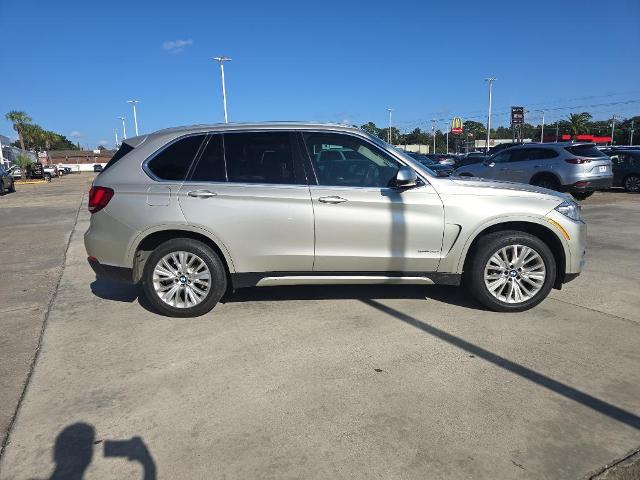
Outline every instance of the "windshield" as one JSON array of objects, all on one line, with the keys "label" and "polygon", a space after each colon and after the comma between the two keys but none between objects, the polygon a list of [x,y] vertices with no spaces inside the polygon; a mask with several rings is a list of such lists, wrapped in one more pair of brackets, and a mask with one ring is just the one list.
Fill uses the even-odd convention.
[{"label": "windshield", "polygon": [[582,157],[593,158],[605,157],[606,154],[597,149],[594,145],[586,144],[588,145],[577,145],[573,146],[565,147],[565,150],[569,151],[571,154]]}]

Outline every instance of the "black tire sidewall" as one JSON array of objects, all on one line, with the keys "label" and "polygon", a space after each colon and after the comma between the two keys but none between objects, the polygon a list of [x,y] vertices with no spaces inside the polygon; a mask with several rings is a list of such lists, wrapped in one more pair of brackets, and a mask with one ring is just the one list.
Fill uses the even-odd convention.
[{"label": "black tire sidewall", "polygon": [[[202,316],[212,310],[222,297],[227,287],[227,276],[223,262],[215,252],[208,246],[200,241],[188,238],[180,238],[166,241],[153,250],[145,264],[142,276],[142,286],[145,297],[154,311],[165,316],[183,318]],[[177,308],[166,304],[159,298],[153,286],[153,272],[158,261],[167,254],[176,251],[184,251],[196,254],[207,264],[212,276],[212,285],[206,298],[196,306],[189,308]]]},{"label": "black tire sidewall", "polygon": [[[525,232],[511,231],[504,231],[490,234],[480,239],[467,273],[466,283],[473,296],[483,305],[493,311],[506,312],[518,312],[530,309],[538,304],[546,298],[553,287],[556,275],[556,263],[553,254],[547,245],[539,238]],[[513,244],[525,245],[534,249],[542,258],[545,265],[546,273],[545,283],[539,292],[529,300],[515,305],[502,302],[491,295],[484,282],[484,269],[490,257],[500,248]]]},{"label": "black tire sidewall", "polygon": [[[554,178],[548,175],[541,175],[533,180],[532,180],[531,184],[535,186],[539,186],[543,188],[546,188],[551,190],[558,191],[560,187],[560,183]],[[541,184],[543,183],[548,183],[548,186]]]}]

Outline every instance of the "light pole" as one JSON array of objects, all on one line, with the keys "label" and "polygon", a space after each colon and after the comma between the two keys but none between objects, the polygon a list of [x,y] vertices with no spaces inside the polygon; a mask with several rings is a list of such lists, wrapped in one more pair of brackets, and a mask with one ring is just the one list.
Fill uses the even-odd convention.
[{"label": "light pole", "polygon": [[542,118],[541,133],[541,138],[540,142],[543,143],[544,141],[544,135],[545,117],[545,110],[541,110],[542,114]]},{"label": "light pole", "polygon": [[558,142],[559,134],[559,121],[556,121],[556,127],[555,140],[556,144]]},{"label": "light pole", "polygon": [[140,102],[136,100],[130,100],[126,102],[131,104],[133,108],[134,124],[136,136],[138,136],[139,135],[137,118],[136,105],[136,104]]},{"label": "light pole", "polygon": [[[634,127],[634,119],[632,119],[631,123],[630,136],[629,145],[631,146],[633,145]],[[1,152],[0,155],[1,157]]]},{"label": "light pole", "polygon": [[226,92],[225,80],[224,69],[224,62],[233,60],[229,57],[223,56],[213,57],[213,59],[219,62],[221,73],[221,77],[222,91],[223,99],[224,117],[225,123],[228,123],[227,107]]},{"label": "light pole", "polygon": [[489,148],[490,134],[491,123],[492,101],[492,84],[498,79],[495,77],[489,77],[484,79],[488,83],[489,103],[488,107],[487,126],[487,134],[486,151],[487,153]]},{"label": "light pole", "polygon": [[446,130],[446,153],[448,156],[449,152],[449,132],[451,120],[449,120],[449,125],[447,125],[445,126]]},{"label": "light pole", "polygon": [[120,119],[122,123],[123,133],[123,140],[127,138],[126,134],[126,130],[125,117],[116,117]]},{"label": "light pole", "polygon": [[388,115],[388,143],[392,145],[392,113],[394,109],[390,107],[388,109],[387,107]]},{"label": "light pole", "polygon": [[114,129],[115,141],[115,147],[118,148],[118,143],[119,145],[117,130],[118,129]]},{"label": "light pole", "polygon": [[615,124],[616,118],[615,113],[612,117],[612,121],[611,128],[612,126],[611,133],[611,145],[615,144],[614,143]]},{"label": "light pole", "polygon": [[435,130],[436,120],[434,119],[431,120],[432,124],[432,128],[433,142],[433,151],[432,153],[436,154],[436,137]]}]

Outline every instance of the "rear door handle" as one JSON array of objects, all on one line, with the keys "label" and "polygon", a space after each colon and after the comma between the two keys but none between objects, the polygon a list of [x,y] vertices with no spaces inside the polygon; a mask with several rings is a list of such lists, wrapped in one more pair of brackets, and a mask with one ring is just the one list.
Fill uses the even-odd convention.
[{"label": "rear door handle", "polygon": [[335,204],[342,203],[347,201],[347,199],[337,196],[325,196],[323,197],[319,197],[319,202],[331,204]]},{"label": "rear door handle", "polygon": [[210,190],[196,190],[188,192],[189,197],[205,198],[209,198],[217,196],[217,193],[209,191]]}]

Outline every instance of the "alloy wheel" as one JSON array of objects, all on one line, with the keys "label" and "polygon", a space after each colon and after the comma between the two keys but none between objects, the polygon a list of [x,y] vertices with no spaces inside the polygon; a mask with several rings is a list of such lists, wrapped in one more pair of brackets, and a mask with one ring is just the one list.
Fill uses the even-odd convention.
[{"label": "alloy wheel", "polygon": [[487,262],[484,271],[484,280],[486,288],[493,297],[502,302],[516,304],[530,300],[541,290],[544,285],[546,277],[546,270],[544,262],[540,254],[531,247],[523,245],[508,245],[494,252]]},{"label": "alloy wheel", "polygon": [[627,191],[633,192],[635,193],[640,192],[640,177],[633,175],[631,176],[630,176],[625,180],[624,187]]},{"label": "alloy wheel", "polygon": [[153,276],[153,288],[160,299],[168,305],[177,308],[191,308],[201,303],[207,296],[211,288],[212,277],[209,268],[203,259],[194,253],[183,251],[174,251],[161,258],[154,267]]}]

